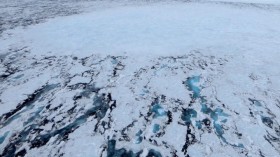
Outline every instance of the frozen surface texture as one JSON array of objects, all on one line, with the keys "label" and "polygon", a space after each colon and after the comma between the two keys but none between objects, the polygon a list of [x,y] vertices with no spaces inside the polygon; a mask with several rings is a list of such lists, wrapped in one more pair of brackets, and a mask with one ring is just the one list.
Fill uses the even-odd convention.
[{"label": "frozen surface texture", "polygon": [[[218,155],[223,156],[231,155],[238,156],[268,156],[275,157],[279,155],[279,91],[267,88],[273,84],[265,75],[260,73],[248,74],[245,78],[237,77],[246,81],[245,85],[235,85],[239,81],[233,79],[225,72],[226,68],[231,63],[232,57],[219,58],[205,55],[201,52],[193,51],[181,56],[177,56],[133,59],[127,56],[112,56],[102,57],[94,55],[83,58],[68,56],[29,57],[23,52],[12,53],[1,58],[2,68],[4,72],[1,76],[1,117],[0,128],[1,156],[16,156],[20,155],[33,156],[41,155],[46,156],[89,156],[93,153],[97,156],[111,156],[123,154],[130,156],[142,154],[160,156],[214,156]],[[242,71],[238,71],[239,75],[246,74]]]},{"label": "frozen surface texture", "polygon": [[[266,0],[180,1],[149,2],[139,1],[34,1],[30,0],[18,1],[1,1],[0,20],[0,156],[7,157],[19,156],[34,157],[41,156],[64,157],[119,157],[123,156],[134,157],[238,157],[280,157],[280,152],[280,25],[280,10],[279,2],[275,0]],[[29,23],[27,18],[33,18]]]}]

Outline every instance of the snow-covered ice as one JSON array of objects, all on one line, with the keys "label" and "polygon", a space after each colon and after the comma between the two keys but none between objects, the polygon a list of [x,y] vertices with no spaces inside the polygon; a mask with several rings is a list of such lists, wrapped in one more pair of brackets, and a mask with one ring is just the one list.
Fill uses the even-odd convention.
[{"label": "snow-covered ice", "polygon": [[0,156],[6,157],[19,156],[82,156],[105,156],[109,157],[122,156],[155,156],[220,157],[218,156],[276,157],[280,155],[280,42],[280,0],[247,0],[135,1],[56,1],[12,0],[1,2],[0,11]]}]

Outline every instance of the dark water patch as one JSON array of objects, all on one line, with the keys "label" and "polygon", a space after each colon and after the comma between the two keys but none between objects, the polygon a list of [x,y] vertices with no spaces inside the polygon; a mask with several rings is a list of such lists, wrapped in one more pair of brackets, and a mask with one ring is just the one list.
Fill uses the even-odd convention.
[{"label": "dark water patch", "polygon": [[224,132],[224,130],[222,126],[223,125],[217,124],[215,121],[214,123],[214,127],[216,135],[221,139],[224,143],[229,144],[223,136]]},{"label": "dark water patch", "polygon": [[[99,122],[104,116],[105,118],[106,113],[110,106],[109,107],[111,100],[107,100],[106,94],[102,94],[101,96],[97,96],[94,98],[93,107],[86,111],[86,113],[76,119],[71,123],[60,129],[42,135],[39,133],[43,130],[37,128],[39,128],[39,124],[32,124],[26,127],[23,131],[19,132],[13,140],[5,147],[3,152],[0,156],[7,157],[13,157],[18,148],[17,147],[24,143],[30,143],[30,149],[43,146],[53,137],[57,136],[57,140],[66,140],[68,139],[68,135],[74,131],[81,125],[85,123],[90,116],[94,116]],[[37,135],[34,139],[31,140],[27,138],[32,134]]]},{"label": "dark water patch", "polygon": [[85,123],[90,116],[93,116],[99,121],[103,118],[105,117],[106,113],[110,106],[109,105],[111,100],[105,99],[107,98],[105,94],[101,95],[103,96],[99,96],[95,97],[93,105],[93,107],[88,110],[87,111],[85,114],[79,117],[73,122],[62,128],[54,131],[48,134],[42,135],[37,136],[31,143],[32,144],[31,148],[40,147],[46,144],[50,139],[50,138],[58,135],[58,138],[61,139],[65,140],[68,139],[68,135],[74,131],[81,125]]},{"label": "dark water patch", "polygon": [[222,126],[221,125],[214,122],[214,126],[216,134],[220,137],[224,134],[224,131]]},{"label": "dark water patch", "polygon": [[[124,149],[126,148],[116,149],[116,140],[110,140],[108,141],[107,152],[107,157],[140,157],[143,152],[143,150],[140,151],[135,153],[136,152],[134,152],[130,150]],[[153,150],[155,149],[150,149],[146,157],[162,157],[161,153],[157,151]]]},{"label": "dark water patch", "polygon": [[140,144],[141,143],[143,139],[142,134],[143,132],[144,131],[140,130],[136,133],[136,144]]},{"label": "dark water patch", "polygon": [[203,112],[205,114],[211,115],[209,116],[215,121],[217,121],[219,116],[228,117],[229,115],[225,113],[224,113],[223,109],[219,108],[217,108],[214,110],[213,110],[210,108],[204,103],[202,103],[201,106],[201,112]]},{"label": "dark water patch", "polygon": [[164,109],[164,107],[163,109],[159,103],[155,103],[151,105],[153,106],[152,107],[151,112],[154,114],[153,117],[154,118],[165,116],[166,116],[167,113],[166,112]]},{"label": "dark water patch", "polygon": [[143,140],[143,137],[139,136],[138,138],[137,136],[136,143],[136,144],[140,144]]},{"label": "dark water patch", "polygon": [[182,116],[181,114],[181,119],[186,123],[184,124],[190,125],[191,123],[191,118],[196,118],[197,116],[197,112],[193,109],[183,109]]},{"label": "dark water patch", "polygon": [[[243,150],[244,146],[245,145],[238,143],[240,144],[232,144],[227,141],[224,137],[224,129],[222,125],[218,123],[219,119],[222,124],[223,124],[227,122],[226,118],[230,116],[229,114],[225,113],[223,109],[221,108],[211,109],[213,108],[208,107],[208,105],[206,97],[201,95],[202,88],[204,88],[197,84],[199,84],[201,76],[191,76],[193,77],[188,77],[186,81],[184,83],[189,91],[193,93],[192,94],[191,96],[192,100],[189,106],[195,102],[195,100],[199,100],[200,101],[201,109],[200,111],[205,114],[211,117],[211,120],[207,118],[202,120],[195,121],[195,125],[197,129],[202,129],[204,124],[207,129],[209,133],[214,129],[215,133],[218,137],[220,139],[225,143],[234,147],[242,148]],[[196,118],[197,114],[197,112],[193,109],[184,109],[181,118],[185,123],[188,127],[188,132],[190,133],[190,127],[192,123],[192,118]],[[192,134],[188,134],[186,137],[186,142],[182,150],[186,156],[188,146],[195,142],[195,138]],[[257,106],[261,106],[261,104],[258,100],[249,99],[252,103],[253,104]],[[271,124],[269,120],[266,121],[267,125]],[[219,117],[223,117],[222,119]],[[224,103],[223,106],[224,108]]]},{"label": "dark water patch", "polygon": [[261,119],[264,125],[265,124],[267,127],[272,128],[273,128],[273,122],[271,118],[267,117],[261,116]]},{"label": "dark water patch", "polygon": [[[272,129],[273,129],[273,125],[274,123],[272,119],[272,118],[265,116],[261,115],[264,113],[261,112],[260,116],[263,124],[264,124],[268,127]],[[251,102],[251,105],[254,105],[258,107],[262,107],[263,106],[261,102],[258,100],[249,98],[248,100]],[[271,112],[269,111],[268,113],[270,114]]]},{"label": "dark water patch", "polygon": [[[201,86],[197,85],[200,81],[200,76],[191,76],[193,77],[188,77],[186,81],[184,83],[187,87],[189,91],[193,93],[191,97],[193,99],[191,103],[196,99],[200,100],[201,108],[201,112],[205,114],[210,116],[213,122],[213,126],[215,131],[215,133],[224,143],[229,144],[235,147],[240,147],[244,146],[242,144],[236,145],[228,143],[226,139],[223,137],[224,131],[222,125],[218,124],[219,117],[229,117],[229,115],[224,112],[223,109],[219,108],[213,109],[209,107],[208,107],[206,98],[203,96],[201,96]],[[197,114],[196,110],[190,109],[185,109],[181,117],[185,122],[185,124],[190,125],[191,123],[191,118],[195,118]],[[196,121],[195,125],[198,129],[202,129],[202,125],[204,124],[210,133],[211,131],[211,120],[210,120],[206,118],[201,121]],[[188,152],[186,147],[188,146],[188,145],[186,141],[184,153]],[[222,119],[221,122],[226,124],[227,120],[228,119]],[[259,105],[258,101],[254,101],[255,104]]]},{"label": "dark water patch", "polygon": [[227,121],[227,119],[225,119],[220,121],[223,123],[226,123]]},{"label": "dark water patch", "polygon": [[202,129],[202,122],[200,121],[196,121],[196,124],[195,124],[198,129]]},{"label": "dark water patch", "polygon": [[136,133],[136,136],[141,136],[143,132],[144,131],[140,130]]},{"label": "dark water patch", "polygon": [[11,142],[7,144],[4,149],[1,155],[0,156],[3,157],[14,157],[15,155],[15,153],[20,145],[25,142],[28,142],[28,135],[33,132],[31,131],[38,126],[34,124],[32,125],[31,125],[25,128],[25,129],[14,135],[10,141]]},{"label": "dark water patch", "polygon": [[39,89],[35,90],[34,94],[28,95],[27,99],[26,99],[15,108],[17,109],[14,109],[11,111],[2,115],[0,118],[0,124],[1,128],[4,127],[9,124],[16,119],[20,117],[20,114],[15,114],[17,113],[24,108],[28,108],[26,109],[28,110],[33,108],[33,103],[40,99],[42,96],[44,94],[52,90],[58,86],[60,85],[58,84],[53,84],[49,85],[46,85],[42,87]]},{"label": "dark water patch", "polygon": [[9,133],[9,131],[8,131],[6,132],[5,132],[3,136],[0,136],[0,144],[2,144],[5,140]]},{"label": "dark water patch", "polygon": [[123,148],[119,149],[116,149],[116,140],[109,140],[108,142],[107,153],[107,157],[139,157],[142,152],[135,153],[131,151],[127,151],[127,150]]},{"label": "dark water patch", "polygon": [[214,123],[214,127],[216,135],[225,143],[232,146],[233,147],[244,149],[245,148],[243,144],[239,143],[240,144],[232,144],[227,141],[226,138],[223,137],[224,131],[223,127],[221,126],[223,125],[217,124],[215,121]]},{"label": "dark water patch", "polygon": [[212,111],[212,109],[207,106],[206,103],[201,103],[201,112],[205,114],[210,114]]},{"label": "dark water patch", "polygon": [[219,120],[218,119],[218,114],[214,113],[216,112],[211,112],[210,115],[210,117],[215,121]]}]

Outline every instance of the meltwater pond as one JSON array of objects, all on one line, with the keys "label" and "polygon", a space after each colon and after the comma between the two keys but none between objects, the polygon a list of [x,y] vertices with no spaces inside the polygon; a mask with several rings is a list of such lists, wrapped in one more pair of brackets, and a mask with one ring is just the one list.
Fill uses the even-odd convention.
[{"label": "meltwater pond", "polygon": [[188,89],[192,92],[193,92],[192,98],[195,99],[199,98],[200,97],[201,87],[200,88],[198,84],[200,81],[200,76],[195,76],[187,78],[186,82],[185,83]]},{"label": "meltwater pond", "polygon": [[0,136],[0,144],[2,144],[7,136],[8,136],[9,132],[10,131],[8,131],[3,134],[5,135]]}]

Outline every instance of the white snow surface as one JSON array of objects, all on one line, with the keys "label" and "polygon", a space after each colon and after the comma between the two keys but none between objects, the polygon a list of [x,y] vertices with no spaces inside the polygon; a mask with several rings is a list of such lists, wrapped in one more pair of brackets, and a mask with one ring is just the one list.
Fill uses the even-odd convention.
[{"label": "white snow surface", "polygon": [[1,42],[4,46],[4,50],[15,46],[27,46],[33,54],[56,55],[60,55],[71,54],[79,56],[87,56],[93,54],[117,55],[125,53],[129,55],[164,55],[183,54],[191,50],[198,49],[216,53],[224,53],[231,54],[251,52],[258,53],[278,53],[280,37],[279,27],[280,11],[271,11],[248,6],[238,7],[227,5],[207,3],[198,3],[167,2],[163,3],[155,3],[150,5],[119,7],[65,17],[59,17],[37,25],[26,28],[19,28],[13,31],[11,36],[4,37]]}]

